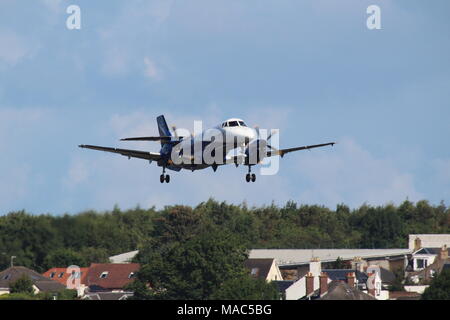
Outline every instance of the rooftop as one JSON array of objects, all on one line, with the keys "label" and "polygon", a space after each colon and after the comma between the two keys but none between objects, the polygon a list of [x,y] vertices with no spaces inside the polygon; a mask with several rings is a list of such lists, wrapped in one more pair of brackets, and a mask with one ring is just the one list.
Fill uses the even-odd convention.
[{"label": "rooftop", "polygon": [[253,259],[260,258],[271,258],[275,259],[279,267],[293,265],[300,265],[309,264],[312,257],[316,257],[320,259],[321,262],[329,262],[336,261],[339,256],[343,260],[351,260],[355,257],[360,257],[364,259],[373,258],[381,258],[411,254],[411,249],[254,249],[250,251],[249,258]]}]

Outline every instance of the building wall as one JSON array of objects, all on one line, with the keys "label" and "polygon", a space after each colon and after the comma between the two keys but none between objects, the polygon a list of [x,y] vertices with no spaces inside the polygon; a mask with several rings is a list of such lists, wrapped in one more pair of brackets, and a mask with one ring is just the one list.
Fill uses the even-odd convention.
[{"label": "building wall", "polygon": [[410,292],[416,292],[420,294],[422,294],[425,290],[425,289],[429,287],[429,285],[416,285],[412,286],[404,286],[405,290],[405,291]]},{"label": "building wall", "polygon": [[274,260],[274,261],[270,269],[266,279],[268,281],[276,281],[283,280],[283,278],[279,269]]},{"label": "building wall", "polygon": [[9,290],[7,289],[0,289],[0,295],[7,294],[9,294]]},{"label": "building wall", "polygon": [[410,233],[409,238],[408,246],[410,250],[414,250],[415,246],[415,242],[416,238],[419,238],[421,243],[421,247],[424,248],[439,248],[443,246],[443,245],[447,245],[447,247],[450,247],[450,234],[411,234]]},{"label": "building wall", "polygon": [[297,300],[305,296],[306,294],[306,279],[307,278],[303,277],[297,281],[290,286],[290,287],[286,289],[286,300]]}]

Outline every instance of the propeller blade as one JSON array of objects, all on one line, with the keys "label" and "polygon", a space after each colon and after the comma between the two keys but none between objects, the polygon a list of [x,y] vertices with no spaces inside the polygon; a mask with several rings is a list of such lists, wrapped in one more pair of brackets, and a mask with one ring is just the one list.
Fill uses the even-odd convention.
[{"label": "propeller blade", "polygon": [[257,139],[259,139],[260,135],[260,129],[258,125],[255,125],[254,128],[257,134]]},{"label": "propeller blade", "polygon": [[174,133],[174,136],[178,141],[179,137],[176,130],[177,130],[176,126],[174,125],[173,124],[172,129]]}]

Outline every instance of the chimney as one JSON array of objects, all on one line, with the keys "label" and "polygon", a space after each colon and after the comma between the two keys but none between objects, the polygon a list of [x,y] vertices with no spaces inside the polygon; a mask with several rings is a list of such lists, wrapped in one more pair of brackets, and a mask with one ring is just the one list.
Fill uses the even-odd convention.
[{"label": "chimney", "polygon": [[418,236],[414,241],[414,251],[416,251],[420,249],[421,249],[422,245],[421,240]]},{"label": "chimney", "polygon": [[312,273],[313,276],[318,277],[321,273],[321,263],[319,258],[317,257],[313,257],[310,261],[309,268],[309,272]]},{"label": "chimney", "polygon": [[349,273],[347,273],[347,283],[351,288],[355,287],[355,273],[351,272]]},{"label": "chimney", "polygon": [[[367,283],[368,293],[370,295],[374,297],[375,297],[375,282],[374,279],[372,284]],[[372,273],[368,273],[369,280],[367,281],[371,281],[371,276],[374,274]]]},{"label": "chimney", "polygon": [[448,250],[446,245],[444,245],[441,249],[439,256],[440,260],[444,260],[444,261],[448,259]]},{"label": "chimney", "polygon": [[305,277],[306,279],[306,296],[308,296],[313,293],[314,289],[314,277],[312,273],[310,272],[309,271]]},{"label": "chimney", "polygon": [[327,274],[322,272],[319,277],[320,281],[320,296],[323,296],[328,290],[328,276]]}]

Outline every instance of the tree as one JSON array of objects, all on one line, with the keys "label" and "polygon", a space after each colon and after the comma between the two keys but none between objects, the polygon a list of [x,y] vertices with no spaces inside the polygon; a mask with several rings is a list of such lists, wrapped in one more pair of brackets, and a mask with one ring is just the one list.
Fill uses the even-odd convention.
[{"label": "tree", "polygon": [[450,269],[444,269],[441,273],[432,280],[430,285],[424,292],[422,296],[422,300],[450,300]]},{"label": "tree", "polygon": [[10,293],[21,293],[31,295],[35,294],[34,293],[33,283],[32,280],[27,276],[29,275],[24,274],[18,279],[10,284]]},{"label": "tree", "polygon": [[139,288],[143,289],[143,284],[150,284],[152,289],[147,293],[140,291],[140,295],[155,299],[208,299],[226,281],[243,275],[245,271],[243,264],[247,256],[245,248],[231,235],[220,230],[212,228],[207,232],[201,233],[184,242],[174,242],[163,247],[154,247],[146,250],[146,255],[139,258],[146,262],[138,274],[138,279],[141,283]]},{"label": "tree", "polygon": [[61,248],[51,252],[47,256],[44,261],[44,263],[47,269],[54,267],[68,267],[72,265],[76,265],[82,267],[87,266],[87,262],[82,256],[81,254],[71,249],[65,249]]},{"label": "tree", "polygon": [[337,260],[331,263],[331,268],[334,269],[348,269],[347,264],[341,257],[338,257]]},{"label": "tree", "polygon": [[225,281],[220,287],[220,288],[211,295],[210,299],[227,300],[280,300],[280,295],[274,283],[268,283],[263,279],[256,279],[248,275],[242,275],[242,276]]}]

